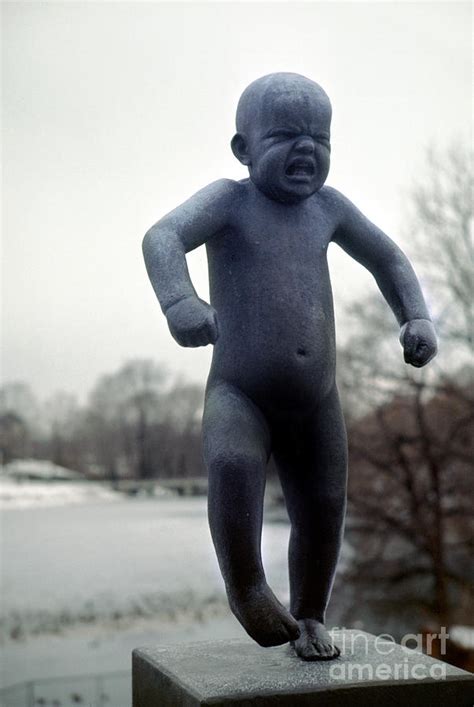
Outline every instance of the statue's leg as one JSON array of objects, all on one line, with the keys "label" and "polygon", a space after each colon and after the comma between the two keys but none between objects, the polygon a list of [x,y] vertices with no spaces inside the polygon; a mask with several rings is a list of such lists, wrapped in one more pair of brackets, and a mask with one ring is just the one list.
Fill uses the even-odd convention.
[{"label": "statue's leg", "polygon": [[270,451],[270,435],[264,416],[251,400],[236,388],[224,383],[218,383],[210,386],[207,393],[203,421],[204,456],[209,475],[208,508],[211,533],[226,588],[231,609],[250,636],[260,644],[266,646],[282,644],[299,637],[298,623],[278,601],[266,583],[261,557],[261,538],[266,467]]},{"label": "statue's leg", "polygon": [[303,420],[295,420],[287,426],[286,435],[283,429],[275,435],[276,445],[274,451],[291,523],[289,558],[291,612],[299,622],[301,634],[294,647],[298,655],[307,660],[327,659],[339,655],[339,650],[334,646],[324,626],[326,608],[329,601],[342,540],[346,501],[347,469],[347,445],[345,427],[336,386],[313,413]]}]

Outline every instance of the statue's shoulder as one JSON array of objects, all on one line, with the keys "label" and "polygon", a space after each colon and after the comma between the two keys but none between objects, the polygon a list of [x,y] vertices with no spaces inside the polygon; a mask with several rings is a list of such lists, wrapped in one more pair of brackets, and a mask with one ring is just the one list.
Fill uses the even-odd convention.
[{"label": "statue's shoulder", "polygon": [[244,180],[236,181],[232,179],[222,178],[210,184],[206,189],[211,190],[220,197],[227,198],[235,198],[243,196],[246,190],[245,183],[250,180]]},{"label": "statue's shoulder", "polygon": [[335,210],[341,210],[346,208],[347,200],[342,193],[333,187],[325,185],[320,189],[318,193],[320,197],[324,202],[328,208]]},{"label": "statue's shoulder", "polygon": [[326,213],[330,217],[335,229],[352,217],[353,205],[345,195],[333,187],[325,185],[318,193],[319,199]]},{"label": "statue's shoulder", "polygon": [[222,178],[210,184],[198,193],[204,201],[206,201],[209,207],[214,206],[228,213],[232,212],[237,204],[246,198],[247,189],[244,183],[247,180],[237,181],[226,178]]}]

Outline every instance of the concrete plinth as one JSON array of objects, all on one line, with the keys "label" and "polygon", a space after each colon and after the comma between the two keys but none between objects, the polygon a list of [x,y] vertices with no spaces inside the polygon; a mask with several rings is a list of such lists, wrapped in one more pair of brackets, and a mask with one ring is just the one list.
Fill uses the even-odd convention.
[{"label": "concrete plinth", "polygon": [[472,707],[474,703],[474,675],[392,643],[386,643],[363,631],[347,630],[338,634],[336,642],[342,650],[341,657],[331,661],[307,663],[296,657],[289,645],[272,648],[261,648],[249,640],[213,642],[164,647],[159,646],[136,649],[133,654],[133,707],[190,707],[205,706],[298,707],[302,706],[325,707],[424,707],[431,704],[446,707]]}]

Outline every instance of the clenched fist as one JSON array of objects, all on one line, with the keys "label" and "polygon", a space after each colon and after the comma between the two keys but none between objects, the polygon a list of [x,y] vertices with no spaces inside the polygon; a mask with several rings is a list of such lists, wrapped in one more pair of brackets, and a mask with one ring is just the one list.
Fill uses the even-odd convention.
[{"label": "clenched fist", "polygon": [[202,300],[194,296],[190,296],[174,304],[167,310],[166,315],[170,331],[174,339],[182,346],[191,347],[205,346],[216,342],[218,337],[218,328],[216,312],[211,306]]},{"label": "clenched fist", "polygon": [[408,322],[401,328],[400,335],[400,342],[404,350],[404,358],[405,362],[416,367],[422,367],[430,361],[437,354],[437,337],[432,322],[426,319],[415,319]]}]

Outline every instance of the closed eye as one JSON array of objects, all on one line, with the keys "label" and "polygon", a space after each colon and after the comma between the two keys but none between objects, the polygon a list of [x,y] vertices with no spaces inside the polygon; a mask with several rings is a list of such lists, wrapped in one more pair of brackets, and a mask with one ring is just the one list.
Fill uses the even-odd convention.
[{"label": "closed eye", "polygon": [[330,140],[329,136],[320,134],[318,135],[317,135],[313,138],[315,141],[325,145],[328,146],[330,145]]},{"label": "closed eye", "polygon": [[296,137],[297,135],[298,134],[293,131],[285,129],[277,129],[279,130],[274,130],[268,133],[265,137],[268,138],[273,138],[290,139]]}]

